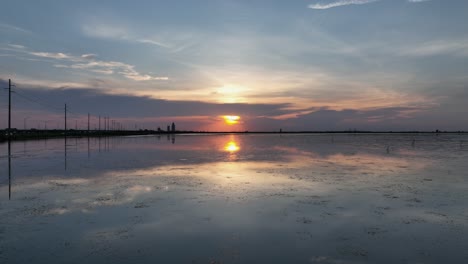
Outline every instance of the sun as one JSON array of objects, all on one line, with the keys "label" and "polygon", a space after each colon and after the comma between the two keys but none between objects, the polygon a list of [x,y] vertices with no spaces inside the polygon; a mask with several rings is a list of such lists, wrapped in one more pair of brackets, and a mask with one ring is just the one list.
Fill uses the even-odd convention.
[{"label": "sun", "polygon": [[232,115],[224,115],[226,116],[222,116],[226,124],[230,125],[234,125],[238,123],[239,123],[240,119],[240,116]]}]

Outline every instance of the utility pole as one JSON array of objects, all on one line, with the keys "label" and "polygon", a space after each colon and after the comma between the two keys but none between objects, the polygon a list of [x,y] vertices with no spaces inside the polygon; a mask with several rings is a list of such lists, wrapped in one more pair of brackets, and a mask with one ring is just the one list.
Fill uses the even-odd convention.
[{"label": "utility pole", "polygon": [[10,137],[11,133],[11,85],[12,87],[11,83],[11,79],[9,79],[9,86],[8,90],[9,88],[8,94],[9,92],[9,105],[8,112],[9,110],[8,115],[8,134]]},{"label": "utility pole", "polygon": [[67,129],[67,104],[65,104],[64,112],[65,116],[64,114],[65,118],[65,124],[64,122],[65,133],[66,135]]}]

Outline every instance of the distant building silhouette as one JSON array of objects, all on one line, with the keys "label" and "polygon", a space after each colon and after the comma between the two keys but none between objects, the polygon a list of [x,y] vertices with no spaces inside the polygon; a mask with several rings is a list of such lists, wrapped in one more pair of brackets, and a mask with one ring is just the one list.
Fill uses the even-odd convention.
[{"label": "distant building silhouette", "polygon": [[176,127],[174,121],[171,126],[171,131],[174,133],[176,131]]},{"label": "distant building silhouette", "polygon": [[168,134],[170,131],[170,127],[171,126],[167,125],[167,130]]}]

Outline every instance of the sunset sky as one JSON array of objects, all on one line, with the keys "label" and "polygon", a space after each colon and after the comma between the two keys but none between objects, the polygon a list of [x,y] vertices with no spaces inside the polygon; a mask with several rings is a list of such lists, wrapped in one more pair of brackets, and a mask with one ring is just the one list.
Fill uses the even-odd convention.
[{"label": "sunset sky", "polygon": [[[17,93],[13,94],[13,125],[22,129],[26,120],[28,127],[41,127],[48,122],[49,128],[62,127],[63,104],[67,103],[71,112],[69,126],[84,126],[86,114],[108,116],[131,127],[148,128],[164,127],[175,121],[178,129],[219,131],[302,130],[343,130],[352,129],[375,130],[468,130],[468,0],[272,0],[128,1],[43,1],[3,0],[0,21],[0,87],[5,88],[9,78],[13,79]],[[7,92],[0,91],[1,127],[7,126]],[[240,120],[230,123],[225,121],[224,115],[240,116]]]}]

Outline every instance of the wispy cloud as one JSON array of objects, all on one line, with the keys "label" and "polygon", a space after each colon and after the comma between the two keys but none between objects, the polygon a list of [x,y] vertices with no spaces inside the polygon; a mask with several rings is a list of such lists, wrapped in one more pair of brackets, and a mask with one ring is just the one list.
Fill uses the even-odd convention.
[{"label": "wispy cloud", "polygon": [[[146,74],[142,74],[135,70],[135,66],[121,62],[113,61],[107,61],[95,60],[94,58],[90,58],[89,54],[85,54],[79,57],[70,57],[66,59],[72,62],[80,62],[78,63],[73,63],[69,65],[59,64],[53,66],[63,68],[70,68],[75,69],[88,70],[97,73],[106,74],[108,75],[116,73],[121,75],[129,79],[136,81],[164,80],[169,80],[169,77],[154,76]],[[88,60],[87,62],[82,59]]]},{"label": "wispy cloud", "polygon": [[432,0],[408,0],[408,2],[413,3],[419,3],[431,1]]},{"label": "wispy cloud", "polygon": [[192,39],[190,34],[186,35],[180,33],[176,36],[174,36],[173,32],[156,32],[158,33],[150,32],[137,32],[143,30],[131,30],[129,26],[121,25],[117,25],[110,23],[103,23],[97,22],[92,24],[86,24],[82,25],[82,30],[85,35],[91,37],[96,38],[116,40],[149,45],[164,49],[172,53],[177,53],[187,48],[193,44],[188,40]]},{"label": "wispy cloud", "polygon": [[65,59],[74,60],[77,59],[72,56],[63,53],[59,53],[41,52],[29,52],[30,55],[33,55],[39,57],[53,59]]},{"label": "wispy cloud", "polygon": [[19,49],[25,49],[25,46],[17,44],[8,44],[8,46],[12,47],[10,48]]},{"label": "wispy cloud", "polygon": [[422,57],[440,55],[449,55],[468,56],[468,40],[443,40],[437,41],[427,42],[414,47],[404,48],[399,52],[401,55],[408,56]]},{"label": "wispy cloud", "polygon": [[32,33],[31,31],[24,29],[23,28],[8,24],[4,23],[0,23],[0,31],[14,31],[18,32],[25,33],[29,34]]},{"label": "wispy cloud", "polygon": [[157,46],[165,48],[171,48],[171,46],[160,42],[158,41],[153,40],[149,39],[137,39],[136,41],[140,43],[156,45]]},{"label": "wispy cloud", "polygon": [[94,59],[98,56],[95,54],[89,53],[91,54],[85,54],[81,55],[81,58],[88,59]]},{"label": "wispy cloud", "polygon": [[94,23],[92,24],[86,24],[82,26],[82,30],[85,35],[92,37],[107,38],[120,39],[124,40],[129,38],[128,29],[123,27],[116,26],[116,25],[109,26],[104,24],[98,24]]},{"label": "wispy cloud", "polygon": [[[318,3],[309,5],[308,7],[312,9],[322,9],[320,10],[326,9],[343,6],[352,5],[361,5],[376,2],[381,0],[339,0],[341,1],[337,1],[328,3]],[[417,1],[419,0],[415,0]]]},{"label": "wispy cloud", "polygon": [[58,52],[46,52],[32,51],[21,45],[8,44],[9,48],[4,50],[19,52],[21,54],[25,54],[36,57],[50,59],[54,61],[60,61],[60,63],[53,64],[55,68],[66,68],[84,70],[90,71],[96,73],[109,75],[112,74],[117,74],[129,79],[136,81],[169,80],[169,77],[163,76],[155,76],[141,73],[136,70],[134,65],[116,61],[105,61],[97,59],[97,55],[91,53],[79,55],[75,55]]},{"label": "wispy cloud", "polygon": [[83,33],[88,36],[99,38],[115,39],[118,40],[131,41],[145,44],[149,44],[157,46],[164,48],[171,48],[171,46],[158,40],[152,38],[135,36],[135,34],[130,33],[130,30],[125,27],[121,26],[117,26],[115,25],[109,26],[105,24],[96,24],[90,25],[86,24],[82,26]]}]

